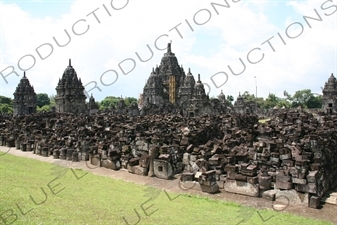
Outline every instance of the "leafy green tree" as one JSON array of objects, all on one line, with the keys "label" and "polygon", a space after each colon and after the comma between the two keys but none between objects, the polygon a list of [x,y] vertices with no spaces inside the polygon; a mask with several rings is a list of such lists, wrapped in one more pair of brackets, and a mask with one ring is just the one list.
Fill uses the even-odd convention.
[{"label": "leafy green tree", "polygon": [[322,96],[316,96],[312,95],[308,100],[307,103],[307,107],[310,108],[322,108]]},{"label": "leafy green tree", "polygon": [[114,106],[115,108],[115,105],[116,107],[119,101],[119,98],[117,98],[113,96],[109,96],[107,97],[99,103],[101,104],[100,110],[112,108],[110,107]]},{"label": "leafy green tree", "polygon": [[249,103],[253,104],[251,103],[257,104],[257,107],[260,108],[264,108],[264,98],[261,97],[255,98],[255,95],[254,94],[250,94],[248,93],[250,92],[246,91],[241,95],[245,102]]},{"label": "leafy green tree", "polygon": [[37,107],[37,112],[41,112],[44,111],[49,112],[50,111],[52,106],[48,105],[46,105],[42,106],[41,108],[39,107]]},{"label": "leafy green tree", "polygon": [[280,100],[277,105],[279,108],[284,108],[282,107],[286,108],[290,108],[291,107],[291,103],[286,99],[280,99]]},{"label": "leafy green tree", "polygon": [[0,96],[0,104],[6,104],[11,105],[12,103],[12,99],[8,97],[4,96]]},{"label": "leafy green tree", "polygon": [[227,95],[226,99],[228,104],[231,106],[234,104],[232,102],[234,101],[234,97],[230,95]]},{"label": "leafy green tree", "polygon": [[268,109],[273,108],[276,106],[278,106],[279,103],[281,99],[274,94],[272,94],[270,93],[266,99],[264,103],[264,108]]},{"label": "leafy green tree", "polygon": [[11,105],[7,104],[0,104],[0,112],[3,113],[13,113],[13,109]]},{"label": "leafy green tree", "polygon": [[288,93],[285,91],[284,90],[284,95],[285,95],[287,100],[290,102],[292,108],[293,107],[297,107],[301,106],[303,108],[321,108],[322,106],[322,100],[321,96],[316,96],[312,93],[310,89],[302,89],[304,90],[300,90],[296,91],[294,95],[292,96]]},{"label": "leafy green tree", "polygon": [[5,113],[11,113],[13,112],[12,99],[8,97],[4,96],[0,96],[0,112]]},{"label": "leafy green tree", "polygon": [[37,96],[37,106],[41,108],[42,107],[46,105],[49,105],[50,103],[50,99],[46,93],[38,93]]},{"label": "leafy green tree", "polygon": [[[98,109],[102,110],[111,108],[112,106],[116,107],[121,99],[121,97],[109,96],[100,102],[100,108]],[[124,101],[127,107],[128,106],[134,102],[137,102],[137,99],[133,97],[126,97],[125,96]]]},{"label": "leafy green tree", "polygon": [[297,107],[301,106],[303,108],[307,108],[307,103],[310,98],[313,97],[313,94],[312,94],[310,89],[303,89],[305,90],[300,90],[296,91],[292,98],[292,107]]},{"label": "leafy green tree", "polygon": [[242,94],[242,98],[243,98],[245,102],[255,102],[255,98],[254,94],[251,94],[247,91],[246,91]]},{"label": "leafy green tree", "polygon": [[124,97],[125,104],[128,106],[132,104],[133,102],[137,102],[137,99],[133,97],[126,97],[125,99]]},{"label": "leafy green tree", "polygon": [[56,105],[55,99],[55,95],[50,95],[49,97],[50,101],[50,105],[51,107]]}]

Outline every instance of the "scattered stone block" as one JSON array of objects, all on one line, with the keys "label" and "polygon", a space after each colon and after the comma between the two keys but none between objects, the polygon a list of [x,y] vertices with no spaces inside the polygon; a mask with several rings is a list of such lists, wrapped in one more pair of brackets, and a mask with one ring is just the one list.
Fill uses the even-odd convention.
[{"label": "scattered stone block", "polygon": [[259,188],[258,184],[251,184],[247,182],[227,179],[224,186],[224,190],[228,192],[240,194],[245,195],[258,197],[259,195]]}]

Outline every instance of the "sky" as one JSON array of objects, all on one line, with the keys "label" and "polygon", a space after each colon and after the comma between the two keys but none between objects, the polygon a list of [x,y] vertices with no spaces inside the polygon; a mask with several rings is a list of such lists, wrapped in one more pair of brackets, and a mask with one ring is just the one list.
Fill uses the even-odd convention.
[{"label": "sky", "polygon": [[108,96],[139,97],[154,66],[159,65],[168,43],[172,43],[172,51],[186,72],[190,69],[196,80],[199,73],[209,97],[218,96],[222,90],[225,95],[237,96],[245,91],[266,98],[270,92],[282,98],[285,90],[291,94],[303,89],[311,89],[313,93],[321,94],[321,89],[332,73],[337,75],[337,0],[305,0],[297,1],[275,0],[246,0],[192,0],[177,1],[161,0],[89,0],[49,1],[45,0],[21,1],[1,0],[0,11],[0,94],[13,98],[13,93],[25,71],[27,76],[37,93],[56,94],[56,86],[71,58],[72,65],[81,79],[87,94],[95,97],[98,102]]}]

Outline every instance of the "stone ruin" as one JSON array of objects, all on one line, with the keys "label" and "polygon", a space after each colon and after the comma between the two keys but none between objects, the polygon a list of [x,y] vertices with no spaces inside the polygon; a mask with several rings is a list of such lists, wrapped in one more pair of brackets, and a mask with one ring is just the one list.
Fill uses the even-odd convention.
[{"label": "stone ruin", "polygon": [[160,65],[153,69],[144,87],[143,92],[141,95],[140,115],[144,115],[166,113],[178,113],[185,116],[199,116],[205,114],[217,115],[228,111],[226,110],[228,105],[226,101],[211,101],[200,78],[200,74],[198,74],[198,80],[196,81],[189,68],[188,74],[186,74],[183,67],[179,65],[177,58],[171,49],[171,43],[168,43],[167,51],[162,58]]},{"label": "stone ruin", "polygon": [[328,80],[325,84],[323,91],[322,89],[323,94],[322,99],[322,107],[325,112],[329,113],[336,112],[337,110],[337,83],[336,79],[332,73]]},{"label": "stone ruin", "polygon": [[36,112],[37,98],[34,88],[30,83],[27,77],[26,76],[26,72],[24,72],[24,75],[17,87],[13,95],[14,95],[13,106],[13,114],[16,115],[24,115],[34,113]]},{"label": "stone ruin", "polygon": [[71,61],[69,58],[69,64],[65,70],[63,74],[61,80],[60,78],[56,89],[57,93],[55,97],[56,108],[56,112],[63,113],[77,113],[75,114],[84,113],[88,112],[87,106],[85,101],[87,97],[85,96],[84,92],[85,88],[84,88],[80,78],[78,78],[75,69],[71,66]]},{"label": "stone ruin", "polygon": [[313,208],[318,208],[320,200],[324,194],[333,186],[337,176],[337,155],[336,132],[337,116],[322,113],[317,116],[298,110],[280,112],[271,120],[263,124],[258,123],[257,116],[249,114],[241,114],[207,115],[191,118],[171,114],[163,115],[136,116],[101,114],[78,116],[72,114],[46,113],[39,113],[11,118],[7,116],[0,116],[0,145],[27,151],[46,157],[50,156],[66,160],[77,161],[81,160],[89,162],[94,165],[114,170],[126,169],[131,173],[143,176],[155,176],[162,179],[172,179],[176,174],[181,174],[180,179],[182,183],[197,183],[204,192],[213,193],[224,191],[252,196],[275,199],[274,189],[287,190],[295,190],[300,193],[307,193],[308,205]]}]

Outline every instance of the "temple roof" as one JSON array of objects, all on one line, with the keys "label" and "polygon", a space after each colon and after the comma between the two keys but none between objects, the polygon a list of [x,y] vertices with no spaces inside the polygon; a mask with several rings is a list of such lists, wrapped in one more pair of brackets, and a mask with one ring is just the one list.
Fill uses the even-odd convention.
[{"label": "temple roof", "polygon": [[333,74],[334,73],[332,73],[328,80],[328,83],[336,83],[336,79]]},{"label": "temple roof", "polygon": [[167,51],[162,58],[161,61],[159,68],[159,74],[162,75],[174,75],[179,77],[180,78],[179,76],[183,75],[183,71],[181,67],[180,67],[177,59],[174,53],[172,53],[171,47],[171,43],[168,43]]},{"label": "temple roof", "polygon": [[35,92],[34,88],[30,83],[27,77],[26,76],[26,72],[24,72],[24,75],[20,81],[14,93],[14,95],[19,94],[35,94]]},{"label": "temple roof", "polygon": [[325,84],[324,86],[323,93],[326,92],[324,93],[331,92],[336,92],[337,90],[336,91],[337,87],[337,81],[333,74],[332,73],[328,80]]},{"label": "temple roof", "polygon": [[225,99],[225,95],[223,94],[223,90],[221,90],[221,92],[218,97],[220,99]]},{"label": "temple roof", "polygon": [[69,64],[65,70],[62,76],[62,77],[59,81],[59,85],[64,85],[69,84],[78,85],[82,84],[80,79],[78,79],[77,74],[75,70],[72,66],[71,63],[71,59],[69,59]]},{"label": "temple roof", "polygon": [[242,98],[240,91],[239,93],[239,97],[238,95],[237,100],[243,100],[243,96]]}]

